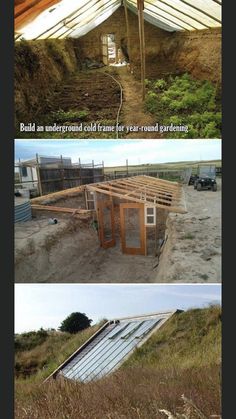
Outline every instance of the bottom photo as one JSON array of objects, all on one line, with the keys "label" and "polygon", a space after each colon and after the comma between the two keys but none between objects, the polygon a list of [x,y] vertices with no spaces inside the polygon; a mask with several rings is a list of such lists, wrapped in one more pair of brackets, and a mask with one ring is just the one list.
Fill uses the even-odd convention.
[{"label": "bottom photo", "polygon": [[181,419],[198,419],[221,418],[221,284],[176,285],[146,284],[129,285],[121,284],[15,284],[15,418],[46,419],[112,419],[133,418],[150,419],[158,418]]}]

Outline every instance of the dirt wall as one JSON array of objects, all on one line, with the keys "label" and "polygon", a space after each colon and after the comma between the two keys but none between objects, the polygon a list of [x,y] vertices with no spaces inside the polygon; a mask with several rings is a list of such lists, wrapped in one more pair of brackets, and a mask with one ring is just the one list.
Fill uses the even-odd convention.
[{"label": "dirt wall", "polygon": [[44,105],[44,104],[52,94],[57,84],[68,75],[76,70],[78,64],[73,46],[75,42],[71,39],[56,41],[58,40],[24,41],[16,42],[15,49],[15,102],[16,122],[35,122],[30,120],[31,116],[36,114]]},{"label": "dirt wall", "polygon": [[[147,77],[157,77],[167,73],[190,72],[194,77],[202,79],[208,79],[215,82],[220,82],[221,78],[221,30],[220,28],[197,31],[174,32],[170,33],[145,22],[145,35],[146,65]],[[124,8],[120,7],[113,15],[100,25],[86,35],[77,40],[76,44],[83,56],[102,61],[102,52],[101,37],[102,35],[111,33],[115,34],[118,49],[122,45],[127,47],[126,26]],[[139,36],[138,31],[138,17],[133,13],[129,11],[128,15],[130,31],[130,38],[131,50],[129,54],[133,67],[134,74],[138,77],[139,73],[140,65]]]}]

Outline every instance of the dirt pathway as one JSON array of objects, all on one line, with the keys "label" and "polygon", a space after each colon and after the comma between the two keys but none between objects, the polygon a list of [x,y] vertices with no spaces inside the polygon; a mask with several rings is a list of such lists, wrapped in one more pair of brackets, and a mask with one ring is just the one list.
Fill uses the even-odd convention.
[{"label": "dirt pathway", "polygon": [[[155,126],[156,123],[155,119],[144,111],[144,104],[142,100],[142,96],[141,83],[132,76],[128,71],[126,67],[120,67],[115,70],[117,74],[117,78],[121,84],[123,88],[123,104],[121,112],[121,123],[126,126]],[[162,135],[158,132],[129,132],[123,138],[149,138],[153,139],[158,138],[162,138]]]}]

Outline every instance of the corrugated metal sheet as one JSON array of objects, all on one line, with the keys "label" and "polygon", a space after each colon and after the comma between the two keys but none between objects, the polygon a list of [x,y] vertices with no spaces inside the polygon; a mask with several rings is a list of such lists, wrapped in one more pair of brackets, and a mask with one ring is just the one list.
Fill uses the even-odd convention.
[{"label": "corrugated metal sheet", "polygon": [[67,379],[85,382],[97,380],[108,375],[114,371],[132,354],[135,349],[143,344],[173,313],[174,312],[166,312],[143,316],[110,321],[104,326],[87,342],[80,348],[53,373],[50,377],[54,377],[61,376]]},{"label": "corrugated metal sheet", "polygon": [[15,200],[14,215],[14,219],[15,223],[19,222],[23,222],[28,221],[32,219],[32,215],[31,208],[30,200],[25,200],[21,198],[19,200],[17,199]]},{"label": "corrugated metal sheet", "polygon": [[[26,39],[43,39],[52,38],[81,37],[99,25],[114,13],[123,3],[121,0],[62,0],[52,7],[42,8],[42,12],[28,24],[20,28],[21,35]],[[173,31],[203,29],[221,26],[221,1],[215,0],[144,0],[144,19],[154,25],[167,31]],[[132,12],[137,13],[137,0],[126,0],[127,6]],[[32,8],[27,10],[30,20],[30,10],[35,13],[36,4],[32,3]],[[19,19],[19,13],[17,18]]]}]

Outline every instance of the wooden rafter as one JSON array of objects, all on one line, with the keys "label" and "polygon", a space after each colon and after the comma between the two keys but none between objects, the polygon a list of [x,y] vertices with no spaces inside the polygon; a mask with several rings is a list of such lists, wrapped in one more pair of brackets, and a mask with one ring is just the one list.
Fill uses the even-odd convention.
[{"label": "wooden rafter", "polygon": [[43,205],[38,205],[34,204],[36,205],[31,205],[32,210],[39,210],[57,212],[66,213],[70,213],[74,215],[78,214],[87,215],[91,213],[93,211],[89,210],[72,208],[59,207],[55,206]]},{"label": "wooden rafter", "polygon": [[118,179],[111,181],[97,183],[86,185],[86,189],[92,191],[129,201],[151,205],[160,208],[167,209],[168,211],[180,213],[187,213],[181,184],[147,176],[135,176],[133,177]]},{"label": "wooden rafter", "polygon": [[45,195],[39,196],[41,197],[33,198],[31,200],[31,204],[38,204],[43,203],[47,200],[65,198],[69,197],[68,196],[83,192],[85,188],[84,185],[82,185],[80,186],[71,188],[62,190],[62,191],[55,192]]}]

